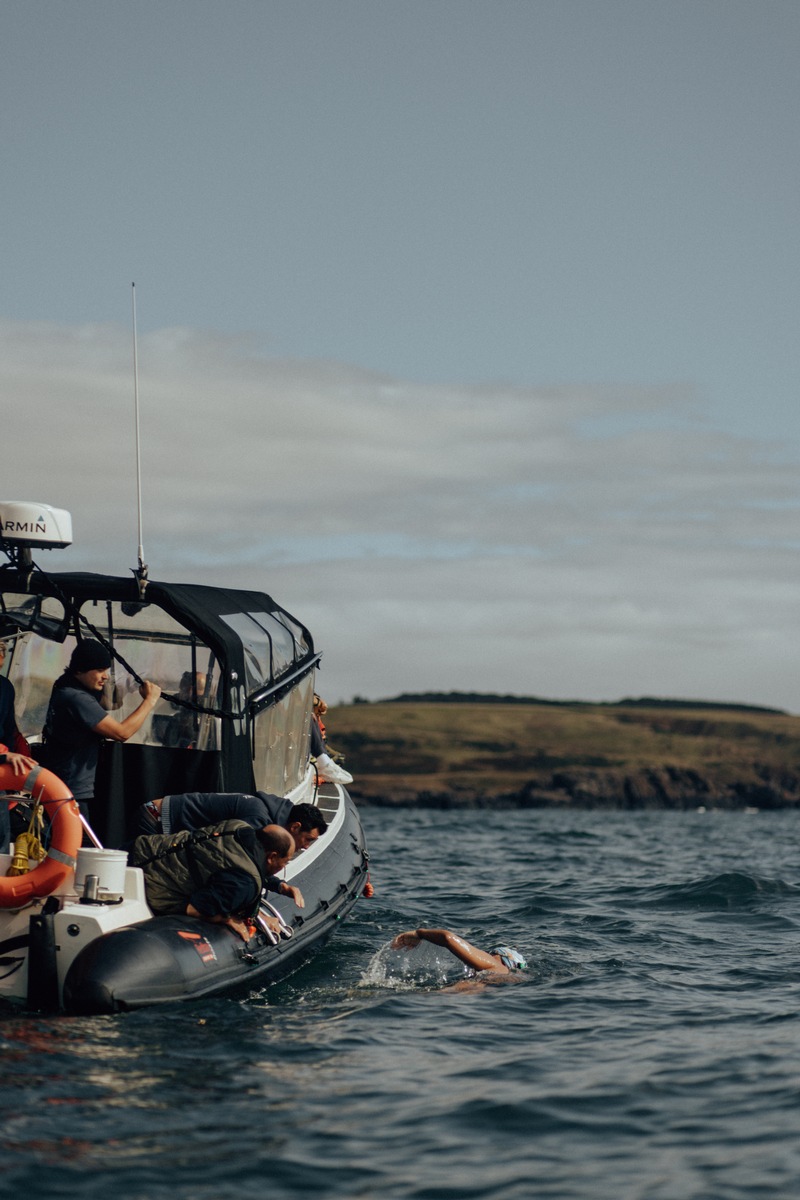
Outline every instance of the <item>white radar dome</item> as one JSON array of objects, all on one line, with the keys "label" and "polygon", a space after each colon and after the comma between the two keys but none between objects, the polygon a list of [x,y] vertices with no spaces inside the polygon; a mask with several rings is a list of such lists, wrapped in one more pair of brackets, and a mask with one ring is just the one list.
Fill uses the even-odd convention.
[{"label": "white radar dome", "polygon": [[72,520],[69,512],[36,502],[0,501],[0,542],[12,546],[37,548],[64,548],[72,544]]}]

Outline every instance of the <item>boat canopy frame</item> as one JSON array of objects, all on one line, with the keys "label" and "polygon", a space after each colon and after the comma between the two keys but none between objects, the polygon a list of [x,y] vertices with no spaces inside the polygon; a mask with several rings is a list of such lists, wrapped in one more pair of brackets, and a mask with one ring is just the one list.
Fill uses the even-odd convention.
[{"label": "boat canopy frame", "polygon": [[[164,690],[162,695],[175,709],[204,714],[218,723],[220,734],[215,749],[195,749],[192,754],[162,746],[104,742],[98,767],[93,823],[105,845],[125,841],[133,809],[148,800],[172,792],[197,790],[249,792],[264,786],[264,775],[254,757],[281,740],[258,737],[255,729],[267,710],[278,707],[297,689],[292,720],[305,708],[310,728],[313,675],[321,657],[307,628],[266,593],[236,588],[148,581],[142,599],[138,579],[81,572],[48,572],[11,565],[0,567],[0,638],[31,633],[50,643],[64,643],[67,638],[98,638],[138,684],[142,681],[136,667],[125,660],[125,641],[134,639],[161,644],[183,640],[190,648],[193,678],[196,648],[203,647],[218,670],[215,697],[186,696]],[[148,629],[147,613],[165,612],[186,635],[154,620]],[[111,624],[111,605],[133,624],[117,631]],[[106,605],[104,616],[92,621],[91,605]],[[307,750],[307,744],[292,747],[295,764]]]}]

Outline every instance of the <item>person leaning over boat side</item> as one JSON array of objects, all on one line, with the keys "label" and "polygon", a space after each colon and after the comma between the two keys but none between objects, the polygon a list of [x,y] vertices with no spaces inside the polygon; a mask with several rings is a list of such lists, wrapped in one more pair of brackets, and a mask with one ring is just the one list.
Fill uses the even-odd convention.
[{"label": "person leaning over boat side", "polygon": [[327,704],[319,695],[314,693],[311,726],[310,753],[315,762],[317,774],[320,780],[342,784],[347,784],[353,782],[353,776],[341,767],[333,760],[328,752],[324,725],[322,719],[327,712]]},{"label": "person leaning over boat side", "polygon": [[[193,832],[229,820],[243,821],[256,830],[269,825],[282,826],[291,836],[296,850],[305,850],[328,828],[324,816],[316,806],[309,804],[293,805],[290,799],[259,792],[254,795],[235,793],[188,793],[168,796],[140,806],[137,833],[142,834]],[[284,882],[279,890],[282,894],[290,896],[300,907],[304,906],[302,892],[298,887]]]},{"label": "person leaning over boat side", "polygon": [[[130,865],[143,869],[148,904],[156,915],[185,914],[228,926],[247,942],[251,936],[247,922],[257,914],[262,890],[285,893],[287,886],[276,874],[285,868],[296,850],[293,840],[286,830],[273,824],[255,830],[243,821],[232,820],[199,831],[139,836],[129,856]],[[265,917],[267,923],[277,935],[281,926],[276,918]],[[304,907],[301,897],[295,900],[299,907]]]},{"label": "person leaning over boat side", "polygon": [[526,970],[527,964],[523,956],[508,946],[499,946],[488,952],[479,949],[457,934],[447,929],[437,929],[420,928],[397,935],[391,943],[391,949],[415,949],[423,940],[445,948],[476,973],[500,976]]},{"label": "person leaning over boat side", "polygon": [[94,797],[95,778],[100,746],[104,738],[124,743],[139,730],[153,710],[161,694],[161,687],[145,680],[138,689],[143,698],[141,704],[120,722],[110,715],[102,700],[103,690],[110,676],[111,656],[102,644],[93,640],[85,640],[78,643],[72,653],[68,667],[53,685],[44,729],[45,763],[70,789],[84,817],[89,817],[89,803]]},{"label": "person leaning over boat side", "polygon": [[171,833],[187,830],[191,831],[230,819],[244,820],[254,828],[262,828],[269,823],[283,826],[292,836],[298,852],[308,849],[327,829],[327,823],[322,813],[315,805],[305,803],[294,805],[291,799],[261,792],[253,794],[231,793],[188,793],[171,795],[148,802],[138,810],[136,834]]}]

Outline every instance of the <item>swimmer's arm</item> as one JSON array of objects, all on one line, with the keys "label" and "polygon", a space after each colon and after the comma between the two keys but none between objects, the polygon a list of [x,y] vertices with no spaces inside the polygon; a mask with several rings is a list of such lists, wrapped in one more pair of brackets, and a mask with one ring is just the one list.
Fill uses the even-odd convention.
[{"label": "swimmer's arm", "polygon": [[477,971],[490,970],[495,971],[499,970],[497,960],[491,955],[481,950],[451,931],[444,929],[435,929],[420,928],[397,936],[392,944],[394,948],[411,948],[417,945],[423,940],[444,947],[472,969]]}]

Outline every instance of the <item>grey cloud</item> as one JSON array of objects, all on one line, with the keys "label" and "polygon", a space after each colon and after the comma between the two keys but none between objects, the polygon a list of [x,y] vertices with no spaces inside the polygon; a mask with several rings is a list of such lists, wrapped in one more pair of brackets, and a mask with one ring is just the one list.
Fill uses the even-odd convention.
[{"label": "grey cloud", "polygon": [[[428,687],[496,690],[601,699],[648,692],[798,706],[794,620],[798,506],[797,450],[730,436],[707,425],[685,385],[670,389],[450,387],[413,384],[336,363],[273,361],[252,341],[182,328],[141,337],[139,351],[145,551],[153,577],[228,580],[270,591],[306,622],[325,647],[332,699]],[[8,499],[40,499],[72,510],[77,544],[62,557],[48,554],[43,567],[128,570],[136,547],[131,337],[113,326],[69,327],[0,323],[0,386],[6,399],[4,492]]]}]

